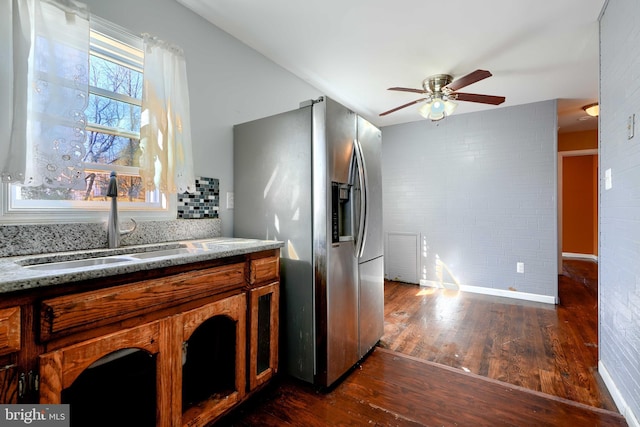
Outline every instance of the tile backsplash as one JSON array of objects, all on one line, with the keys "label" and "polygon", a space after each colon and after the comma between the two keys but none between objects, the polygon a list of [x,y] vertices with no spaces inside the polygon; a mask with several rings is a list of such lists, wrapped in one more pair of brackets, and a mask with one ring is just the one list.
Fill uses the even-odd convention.
[{"label": "tile backsplash", "polygon": [[192,193],[186,193],[178,194],[178,210],[177,214],[178,218],[189,219],[214,218],[218,218],[219,202],[219,179],[203,177],[196,177],[196,190]]}]

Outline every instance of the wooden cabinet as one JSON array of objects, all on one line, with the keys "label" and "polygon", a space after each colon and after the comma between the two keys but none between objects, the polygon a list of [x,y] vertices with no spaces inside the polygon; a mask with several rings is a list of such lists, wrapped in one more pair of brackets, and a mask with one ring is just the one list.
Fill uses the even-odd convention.
[{"label": "wooden cabinet", "polygon": [[[99,337],[40,355],[40,403],[68,403],[82,411],[74,410],[74,422],[80,425],[114,425],[122,423],[122,414],[130,414],[137,419],[127,418],[127,422],[140,426],[202,426],[206,425],[240,402],[245,397],[245,325],[246,309],[245,294],[238,294],[177,315],[172,316],[137,327]],[[89,372],[114,361],[118,362],[117,368],[104,369],[104,374]],[[148,365],[130,356],[142,351],[149,361]],[[82,375],[86,375],[86,387],[76,385]],[[110,407],[119,409],[113,416],[105,409]],[[131,397],[126,389],[135,390],[135,395]],[[93,418],[98,413],[102,414],[100,421]],[[196,342],[189,343],[201,330]],[[129,366],[124,361],[127,357]]]},{"label": "wooden cabinet", "polygon": [[0,357],[0,393],[0,402],[5,403],[16,403],[21,389],[24,385],[25,379],[20,380],[15,354],[21,350],[21,324],[20,307],[15,307],[0,309]]},{"label": "wooden cabinet", "polygon": [[244,294],[239,294],[184,313],[176,318],[181,328],[181,333],[184,363],[176,371],[176,384],[182,384],[180,392],[174,396],[182,396],[181,405],[178,406],[179,399],[174,399],[174,412],[181,414],[182,426],[205,426],[240,402],[245,396],[246,326],[246,298]]},{"label": "wooden cabinet", "polygon": [[[115,277],[57,288],[43,295],[19,295],[16,306],[0,308],[0,364],[0,403],[71,403],[74,423],[96,426],[121,424],[123,413],[135,413],[135,419],[127,418],[127,424],[141,426],[202,426],[209,425],[258,389],[278,371],[279,253],[276,249],[218,260],[119,277]],[[20,384],[32,382],[35,391],[23,398],[19,398]],[[20,380],[28,367],[29,379]],[[30,314],[21,319],[21,307]],[[28,337],[20,333],[29,330]],[[17,369],[21,362],[25,369]]]},{"label": "wooden cabinet", "polygon": [[8,404],[17,403],[18,399],[18,389],[19,385],[18,370],[16,364],[7,365],[0,368],[0,402]]},{"label": "wooden cabinet", "polygon": [[[163,425],[159,421],[168,417],[168,408],[164,402],[170,398],[167,394],[170,378],[162,374],[162,361],[159,356],[161,339],[161,324],[168,321],[163,320],[99,337],[44,354],[40,356],[40,403],[69,403],[73,409],[73,424],[98,426],[129,424],[143,426]],[[132,353],[142,359],[148,358],[148,366],[137,360],[132,363]],[[108,369],[106,365],[115,361],[119,362]],[[156,406],[159,410],[156,420]],[[146,374],[147,380],[140,379]],[[109,408],[118,410],[109,412]]]},{"label": "wooden cabinet", "polygon": [[268,257],[250,260],[249,269],[248,312],[249,318],[248,339],[249,343],[248,364],[248,387],[251,392],[265,383],[277,373],[278,365],[279,309],[279,282],[280,270],[278,257]]},{"label": "wooden cabinet", "polygon": [[44,300],[41,305],[41,340],[47,341],[77,332],[94,329],[116,322],[126,323],[130,319],[158,312],[163,309],[207,297],[214,293],[219,294],[240,289],[244,284],[244,263],[234,263],[229,265],[186,272],[152,280],[144,280],[120,286],[97,290],[88,293],[72,294]]},{"label": "wooden cabinet", "polygon": [[0,310],[0,356],[19,351],[21,344],[21,330],[20,307],[12,307]]},{"label": "wooden cabinet", "polygon": [[253,390],[265,383],[276,374],[278,366],[279,294],[279,284],[275,282],[271,284],[249,290],[249,340],[250,344],[248,369],[249,390]]}]

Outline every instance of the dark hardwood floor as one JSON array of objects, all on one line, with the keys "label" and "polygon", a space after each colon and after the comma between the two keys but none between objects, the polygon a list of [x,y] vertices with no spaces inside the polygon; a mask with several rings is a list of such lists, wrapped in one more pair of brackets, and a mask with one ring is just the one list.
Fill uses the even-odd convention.
[{"label": "dark hardwood floor", "polygon": [[[407,355],[461,369],[483,376],[600,408],[615,410],[615,405],[597,373],[598,350],[597,325],[597,264],[589,261],[566,260],[565,273],[559,277],[559,305],[518,301],[511,299],[422,287],[388,281],[385,288],[385,333],[379,345]],[[575,278],[581,276],[584,280],[579,281],[568,277],[570,270]]]},{"label": "dark hardwood floor", "polygon": [[340,383],[328,392],[281,375],[248,402],[221,420],[219,426],[326,426],[330,425],[423,426],[626,426],[624,419],[615,410],[615,405],[597,375],[597,299],[585,283],[563,275],[559,279],[561,305],[553,307],[546,304],[519,302],[510,299],[432,289],[394,282],[385,283],[385,334],[378,347]]},{"label": "dark hardwood floor", "polygon": [[363,363],[330,392],[321,392],[308,385],[281,378],[256,399],[221,421],[223,426],[298,426],[313,427],[336,426],[458,426],[487,427],[510,426],[563,427],[586,426],[627,426],[623,418],[614,412],[587,406],[465,372],[461,370],[421,360],[382,348],[376,348]]}]

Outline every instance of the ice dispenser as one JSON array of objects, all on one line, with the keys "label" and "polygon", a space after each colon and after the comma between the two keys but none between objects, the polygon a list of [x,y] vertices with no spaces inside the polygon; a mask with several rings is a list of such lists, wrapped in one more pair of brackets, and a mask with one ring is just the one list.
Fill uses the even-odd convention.
[{"label": "ice dispenser", "polygon": [[332,223],[332,243],[338,243],[341,241],[346,241],[353,240],[352,225],[352,218],[351,214],[352,208],[352,204],[350,199],[351,187],[349,184],[340,183],[336,182],[332,182],[332,215],[331,219]]}]

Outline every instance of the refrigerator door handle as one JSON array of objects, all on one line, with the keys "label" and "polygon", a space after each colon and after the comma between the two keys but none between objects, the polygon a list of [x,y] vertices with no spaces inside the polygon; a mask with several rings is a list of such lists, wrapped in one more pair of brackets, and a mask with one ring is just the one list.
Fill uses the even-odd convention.
[{"label": "refrigerator door handle", "polygon": [[356,139],[354,141],[354,155],[357,166],[358,174],[357,178],[358,178],[360,186],[360,208],[358,211],[358,218],[354,219],[357,221],[358,226],[355,245],[356,257],[360,258],[362,256],[364,249],[366,237],[366,228],[368,225],[367,216],[368,212],[367,205],[367,179],[366,166],[362,151],[361,143]]}]

